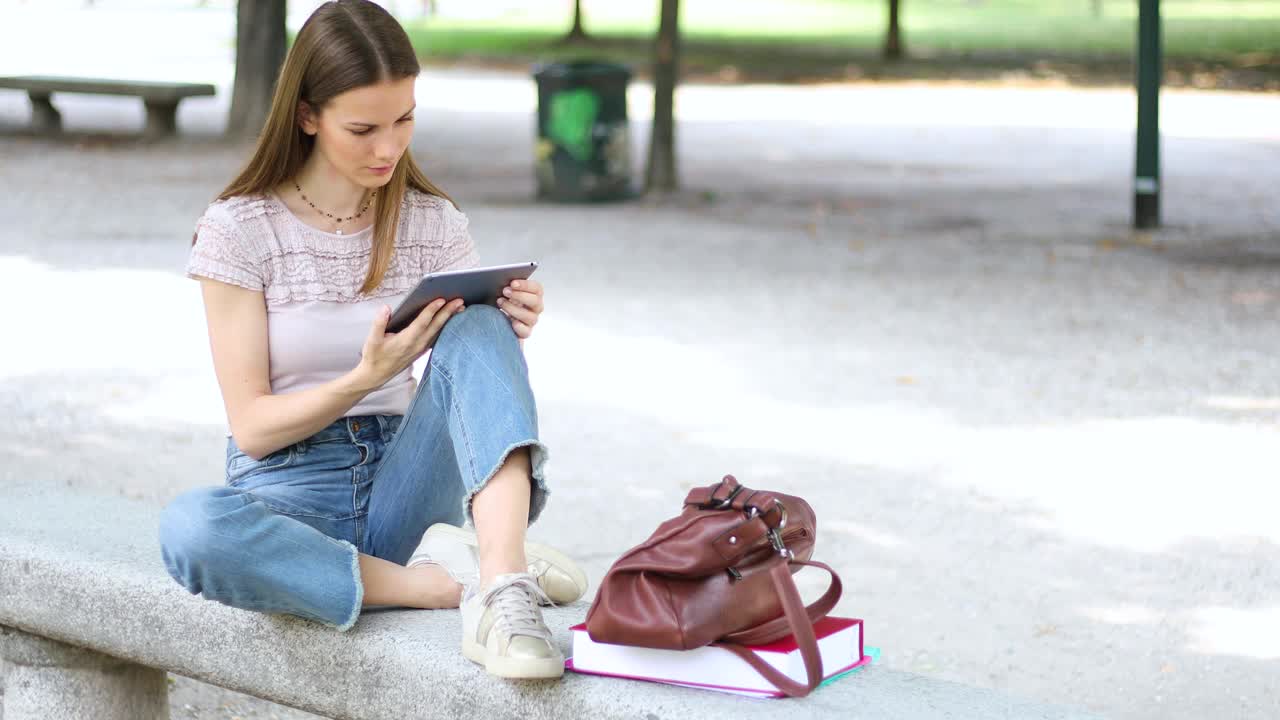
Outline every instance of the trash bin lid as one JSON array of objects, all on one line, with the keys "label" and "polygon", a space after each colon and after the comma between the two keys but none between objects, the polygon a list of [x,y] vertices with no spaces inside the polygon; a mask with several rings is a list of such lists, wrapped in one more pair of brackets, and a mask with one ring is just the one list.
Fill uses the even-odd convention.
[{"label": "trash bin lid", "polygon": [[620,75],[628,79],[633,75],[628,66],[612,62],[597,60],[573,60],[575,61],[542,63],[536,65],[532,74],[537,79],[551,78],[564,79],[583,79],[597,77]]}]

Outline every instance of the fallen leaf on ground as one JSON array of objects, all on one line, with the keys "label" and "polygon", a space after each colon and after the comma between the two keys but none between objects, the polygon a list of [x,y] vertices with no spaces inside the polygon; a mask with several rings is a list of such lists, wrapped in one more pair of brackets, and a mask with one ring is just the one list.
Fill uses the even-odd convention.
[{"label": "fallen leaf on ground", "polygon": [[1231,299],[1234,304],[1253,306],[1264,304],[1271,300],[1273,296],[1271,292],[1263,290],[1251,290],[1249,291],[1238,291],[1232,294]]}]

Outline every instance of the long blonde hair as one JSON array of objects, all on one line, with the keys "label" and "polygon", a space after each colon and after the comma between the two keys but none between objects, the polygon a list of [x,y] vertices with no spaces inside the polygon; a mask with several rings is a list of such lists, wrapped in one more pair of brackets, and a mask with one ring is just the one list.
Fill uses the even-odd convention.
[{"label": "long blonde hair", "polygon": [[[264,193],[297,174],[311,153],[316,139],[302,131],[296,120],[300,100],[307,103],[317,114],[336,95],[357,88],[419,75],[420,69],[416,54],[404,29],[385,9],[367,0],[336,0],[320,6],[304,23],[285,59],[276,84],[270,111],[251,158],[240,174],[217,196],[219,201],[235,196]],[[376,202],[371,260],[360,293],[369,293],[380,285],[392,259],[401,206],[407,187],[454,202],[447,194],[434,185],[417,165],[409,151],[404,153],[392,172],[390,181],[379,190]]]}]

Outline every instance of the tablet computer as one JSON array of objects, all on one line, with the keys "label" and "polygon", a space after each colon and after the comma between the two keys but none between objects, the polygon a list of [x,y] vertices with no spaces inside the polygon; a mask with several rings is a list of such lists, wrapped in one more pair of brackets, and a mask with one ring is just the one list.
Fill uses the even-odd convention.
[{"label": "tablet computer", "polygon": [[514,280],[529,278],[538,267],[538,262],[532,262],[432,273],[426,275],[393,312],[385,331],[392,333],[399,332],[412,322],[426,305],[439,298],[449,300],[461,298],[466,305],[483,304],[496,305],[496,301],[502,294],[502,290]]}]

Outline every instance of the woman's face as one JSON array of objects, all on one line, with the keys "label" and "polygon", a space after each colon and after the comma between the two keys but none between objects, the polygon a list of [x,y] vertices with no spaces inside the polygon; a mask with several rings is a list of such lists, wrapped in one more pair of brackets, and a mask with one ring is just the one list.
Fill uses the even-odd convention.
[{"label": "woman's face", "polygon": [[406,78],[349,90],[332,98],[317,117],[304,102],[299,107],[299,127],[315,137],[315,149],[341,174],[354,183],[369,188],[379,188],[390,180],[392,171],[409,146],[413,128],[415,77]]}]

